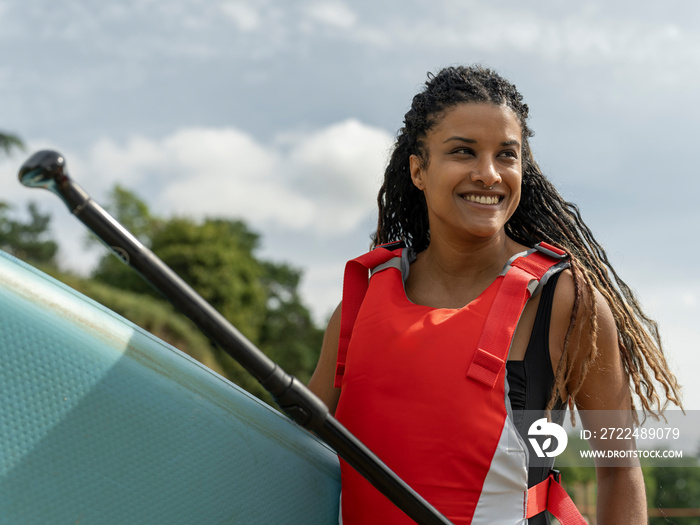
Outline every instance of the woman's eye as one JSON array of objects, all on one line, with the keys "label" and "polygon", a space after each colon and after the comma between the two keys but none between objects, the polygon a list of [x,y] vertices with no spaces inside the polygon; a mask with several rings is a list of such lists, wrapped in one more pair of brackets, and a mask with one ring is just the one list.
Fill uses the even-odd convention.
[{"label": "woman's eye", "polygon": [[514,151],[509,150],[501,153],[501,156],[508,157],[512,158],[517,159],[518,157],[517,153]]},{"label": "woman's eye", "polygon": [[454,150],[453,149],[453,153],[459,154],[463,154],[472,155],[474,154],[473,150],[470,148],[458,148]]}]

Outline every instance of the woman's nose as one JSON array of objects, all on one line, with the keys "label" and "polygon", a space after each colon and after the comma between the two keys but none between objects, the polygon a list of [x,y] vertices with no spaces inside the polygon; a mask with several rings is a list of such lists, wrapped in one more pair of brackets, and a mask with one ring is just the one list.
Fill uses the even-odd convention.
[{"label": "woman's nose", "polygon": [[498,183],[502,180],[493,162],[491,161],[484,161],[479,164],[478,169],[472,172],[471,179],[474,182],[482,182],[486,187],[490,187]]}]

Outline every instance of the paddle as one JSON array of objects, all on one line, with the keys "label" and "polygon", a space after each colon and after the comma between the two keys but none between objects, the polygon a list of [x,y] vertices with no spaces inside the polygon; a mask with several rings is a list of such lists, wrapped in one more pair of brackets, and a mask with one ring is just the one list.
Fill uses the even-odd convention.
[{"label": "paddle", "polygon": [[156,256],[112,217],[69,177],[64,157],[55,151],[43,150],[31,156],[20,168],[19,179],[24,186],[46,188],[60,197],[72,213],[102,240],[111,250],[139,273],[177,308],[191,319],[209,338],[234,358],[270,392],[287,415],[299,424],[315,433],[337,452],[340,456],[417,523],[432,525],[451,523],[404,482],[332,416],[325,404],[306,388],[299,380],[288,374],[265,355]]}]

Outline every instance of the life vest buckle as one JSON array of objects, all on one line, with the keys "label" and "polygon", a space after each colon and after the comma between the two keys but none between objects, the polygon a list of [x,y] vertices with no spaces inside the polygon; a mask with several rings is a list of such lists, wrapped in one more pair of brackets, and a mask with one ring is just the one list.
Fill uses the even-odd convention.
[{"label": "life vest buckle", "polygon": [[569,258],[568,254],[564,251],[556,247],[544,242],[540,242],[534,246],[536,250],[548,256],[558,260],[563,260]]}]

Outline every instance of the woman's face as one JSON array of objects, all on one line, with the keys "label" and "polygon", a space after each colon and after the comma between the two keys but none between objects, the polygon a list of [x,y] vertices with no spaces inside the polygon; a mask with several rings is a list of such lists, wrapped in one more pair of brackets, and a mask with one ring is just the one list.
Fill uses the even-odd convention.
[{"label": "woman's face", "polygon": [[521,148],[522,142],[522,132],[517,116],[510,108],[486,103],[465,103],[451,108],[426,136],[424,141],[428,159],[423,164],[418,156],[412,155],[410,159],[411,175],[414,185],[425,194],[432,240],[443,235],[483,239],[502,233],[505,225],[519,204],[522,178]]}]

